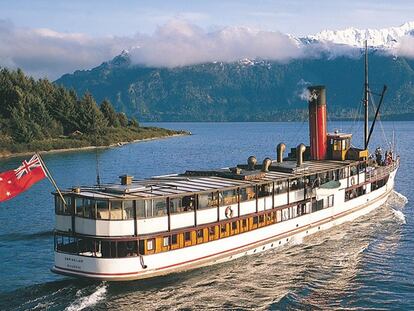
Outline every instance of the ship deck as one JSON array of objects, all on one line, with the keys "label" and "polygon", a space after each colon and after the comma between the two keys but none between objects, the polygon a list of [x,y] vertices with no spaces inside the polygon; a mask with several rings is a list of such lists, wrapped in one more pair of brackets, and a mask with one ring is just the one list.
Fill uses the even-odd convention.
[{"label": "ship deck", "polygon": [[296,167],[296,161],[286,161],[279,163],[273,160],[268,171],[264,172],[261,169],[262,165],[256,165],[254,170],[249,170],[246,165],[238,165],[238,170],[236,173],[235,168],[225,168],[213,170],[206,170],[188,171],[182,174],[176,174],[157,176],[143,180],[133,180],[131,184],[126,185],[120,184],[105,184],[98,186],[80,187],[79,196],[92,197],[95,199],[127,199],[150,198],[190,194],[232,189],[245,186],[270,182],[275,182],[302,177],[339,169],[358,162],[349,160],[345,161],[324,160],[322,161],[304,161],[302,166]]}]

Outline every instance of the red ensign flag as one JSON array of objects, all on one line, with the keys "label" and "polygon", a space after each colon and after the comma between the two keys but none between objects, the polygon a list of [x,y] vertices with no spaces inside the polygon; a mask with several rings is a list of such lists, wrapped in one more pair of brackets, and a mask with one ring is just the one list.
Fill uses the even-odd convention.
[{"label": "red ensign flag", "polygon": [[8,200],[29,189],[32,185],[46,177],[45,172],[37,155],[35,155],[28,161],[23,161],[21,166],[17,169],[0,173],[0,202]]}]

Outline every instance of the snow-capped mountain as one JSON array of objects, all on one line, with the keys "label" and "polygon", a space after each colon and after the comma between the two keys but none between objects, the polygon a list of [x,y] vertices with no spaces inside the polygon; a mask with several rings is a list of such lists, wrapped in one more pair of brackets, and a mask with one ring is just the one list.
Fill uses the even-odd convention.
[{"label": "snow-capped mountain", "polygon": [[398,27],[392,27],[380,29],[358,29],[353,27],[342,30],[324,30],[314,35],[310,35],[304,38],[306,41],[313,41],[328,42],[338,44],[342,44],[355,47],[363,47],[365,40],[368,40],[368,46],[381,49],[391,49],[395,47],[402,37],[409,35],[414,36],[414,22],[408,22]]}]

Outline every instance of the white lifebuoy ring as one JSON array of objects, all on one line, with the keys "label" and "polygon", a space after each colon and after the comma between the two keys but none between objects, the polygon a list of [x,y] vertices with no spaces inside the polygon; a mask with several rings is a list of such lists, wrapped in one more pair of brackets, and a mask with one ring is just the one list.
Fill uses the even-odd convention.
[{"label": "white lifebuoy ring", "polygon": [[351,185],[354,186],[355,184],[355,177],[351,177]]},{"label": "white lifebuoy ring", "polygon": [[233,211],[229,205],[225,210],[225,215],[227,219],[228,217],[228,219],[233,217]]}]

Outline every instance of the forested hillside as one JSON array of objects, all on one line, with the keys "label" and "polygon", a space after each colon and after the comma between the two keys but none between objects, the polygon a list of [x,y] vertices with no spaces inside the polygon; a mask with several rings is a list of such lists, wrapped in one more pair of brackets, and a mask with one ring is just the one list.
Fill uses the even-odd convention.
[{"label": "forested hillside", "polygon": [[[219,62],[172,68],[154,68],[132,65],[129,54],[125,53],[91,70],[79,71],[62,77],[55,83],[74,88],[79,96],[89,91],[100,101],[105,98],[109,98],[117,109],[145,121],[285,121],[306,119],[306,102],[299,96],[308,84],[322,84],[327,86],[328,112],[331,119],[353,119],[361,108],[364,71],[363,58],[340,57],[330,58],[299,59],[284,63],[265,61],[245,60],[234,63],[223,63]],[[403,119],[412,118],[414,114],[414,63],[413,59],[395,58],[373,51],[370,55],[370,84],[373,92],[380,92],[384,83],[388,88],[383,107],[383,118]]]},{"label": "forested hillside", "polygon": [[13,71],[6,69],[0,69],[0,155],[18,152],[41,150],[61,149],[94,145],[98,146],[144,138],[148,138],[156,136],[166,136],[176,133],[172,131],[155,128],[140,128],[136,118],[129,118],[123,113],[117,113],[109,101],[105,100],[98,106],[93,96],[87,92],[80,97],[72,90],[68,90],[61,86],[57,86],[45,79],[36,80],[25,75],[21,70]]}]

